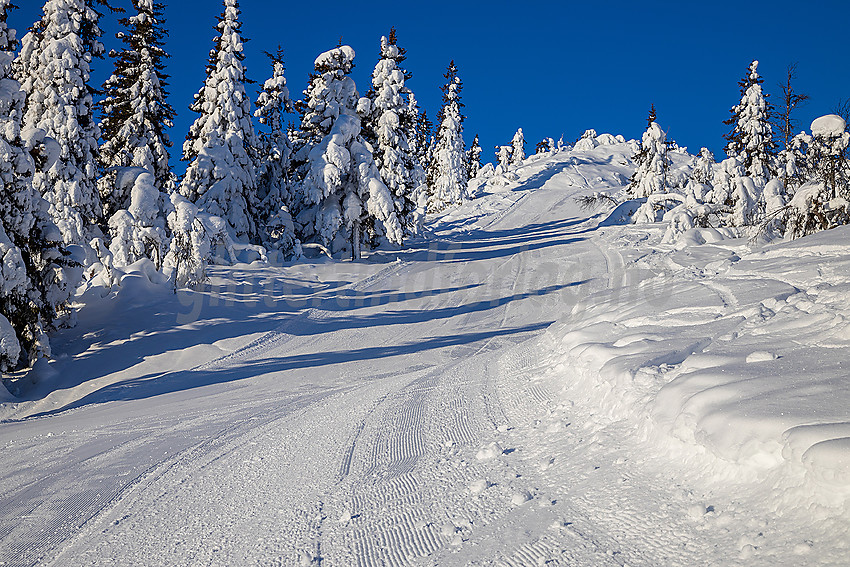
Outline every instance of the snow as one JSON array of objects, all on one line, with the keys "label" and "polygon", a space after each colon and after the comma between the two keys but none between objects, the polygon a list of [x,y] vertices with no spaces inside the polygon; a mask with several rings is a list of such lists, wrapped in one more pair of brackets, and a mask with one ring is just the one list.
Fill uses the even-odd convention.
[{"label": "snow", "polygon": [[[585,194],[620,191],[634,167],[632,144],[616,140],[525,161],[509,185],[483,183],[477,197],[426,223],[430,239],[411,239],[402,250],[374,251],[355,263],[322,258],[278,267],[261,261],[209,268],[205,284],[177,292],[153,279],[145,261],[125,272],[117,289],[89,286],[77,299],[82,305],[77,326],[55,332],[51,378],[34,385],[26,376],[5,381],[16,401],[3,403],[1,426],[0,561],[31,564],[163,564],[482,565],[845,565],[850,532],[850,383],[848,379],[850,228],[840,228],[761,247],[726,230],[691,228],[688,246],[663,242],[668,223],[618,224],[608,212],[584,213],[574,199]],[[171,223],[189,234],[199,212],[189,202],[175,197]]]},{"label": "snow", "polygon": [[830,114],[815,119],[811,125],[811,131],[813,136],[834,137],[840,137],[845,133],[846,127],[845,120],[840,116],[834,114]]},{"label": "snow", "polygon": [[341,62],[345,62],[350,66],[353,62],[355,57],[355,53],[354,49],[346,45],[324,52],[315,59],[314,66],[315,68],[337,65]]}]

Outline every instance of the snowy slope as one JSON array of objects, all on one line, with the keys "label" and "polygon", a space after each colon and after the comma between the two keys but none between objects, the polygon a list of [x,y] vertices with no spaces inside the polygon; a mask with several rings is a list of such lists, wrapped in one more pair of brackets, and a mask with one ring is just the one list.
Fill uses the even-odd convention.
[{"label": "snowy slope", "polygon": [[477,188],[478,198],[429,224],[430,237],[399,252],[380,252],[361,262],[323,262],[276,267],[257,264],[216,269],[210,286],[198,292],[170,293],[138,274],[127,277],[118,296],[88,290],[77,327],[57,334],[55,376],[32,388],[24,380],[9,386],[30,400],[3,406],[0,514],[0,561],[15,565],[172,565],[176,564],[469,565],[842,565],[850,542],[847,344],[847,230],[754,250],[741,240],[714,241],[714,233],[687,234],[690,245],[662,245],[663,226],[596,226],[604,215],[590,217],[575,204],[575,196],[620,187],[631,173],[630,144],[585,145],[581,150],[531,158],[514,175],[495,178]]}]

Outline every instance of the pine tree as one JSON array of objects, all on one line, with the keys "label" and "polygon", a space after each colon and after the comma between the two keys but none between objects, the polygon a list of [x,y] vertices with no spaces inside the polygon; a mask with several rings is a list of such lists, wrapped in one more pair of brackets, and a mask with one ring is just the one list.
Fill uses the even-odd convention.
[{"label": "pine tree", "polygon": [[272,77],[266,80],[257,100],[254,115],[267,130],[259,134],[260,156],[257,166],[257,193],[259,201],[258,214],[261,241],[266,246],[280,250],[286,259],[295,258],[301,255],[301,246],[294,232],[294,226],[291,216],[292,197],[291,167],[292,147],[283,123],[283,114],[294,111],[286,81],[282,49],[279,47],[276,54],[266,53],[272,63]]},{"label": "pine tree", "polygon": [[54,165],[46,157],[44,149],[44,132],[29,130],[26,139],[22,136],[21,122],[25,105],[25,94],[20,84],[11,74],[16,44],[15,30],[7,28],[7,12],[14,7],[9,0],[0,0],[0,155],[0,266],[0,372],[15,367],[21,362],[34,363],[38,358],[51,355],[46,332],[65,308],[75,286],[66,269],[70,266],[61,247],[62,236],[49,215],[49,205],[33,187],[36,165],[32,153],[39,157],[39,166],[44,169]]},{"label": "pine tree", "polygon": [[763,79],[758,74],[758,61],[753,61],[749,67],[747,75],[739,83],[741,94],[740,103],[731,109],[731,117],[723,123],[733,128],[725,137],[727,141],[726,152],[728,156],[737,158],[744,168],[747,175],[753,178],[756,183],[764,184],[773,174],[772,165],[776,149],[770,122],[773,110],[768,101],[768,96],[762,90]]},{"label": "pine tree", "polygon": [[363,128],[364,139],[373,147],[375,161],[383,181],[393,195],[397,215],[408,234],[417,234],[422,214],[418,204],[424,175],[414,152],[418,113],[411,112],[411,105],[416,103],[406,82],[412,76],[399,65],[406,59],[405,50],[397,45],[396,29],[392,28],[388,37],[381,37],[380,59],[372,73],[372,85],[367,95],[371,103],[371,111],[364,121]]},{"label": "pine tree", "polygon": [[124,43],[124,49],[109,53],[115,60],[115,70],[103,86],[104,98],[99,104],[104,117],[100,125],[103,141],[100,150],[100,158],[105,174],[98,184],[106,218],[111,217],[116,211],[129,208],[132,197],[115,184],[117,168],[140,167],[153,175],[154,187],[164,193],[174,182],[169,163],[169,149],[172,145],[166,130],[171,127],[175,112],[166,100],[168,96],[164,60],[169,57],[163,48],[166,33],[164,29],[163,4],[154,0],[133,0],[134,15],[118,20],[125,30],[115,35]]},{"label": "pine tree", "polygon": [[482,148],[480,147],[479,136],[476,134],[470,147],[467,153],[466,163],[467,163],[468,178],[471,179],[475,178],[478,174],[481,168],[481,158]]},{"label": "pine tree", "polygon": [[255,237],[256,229],[253,219],[256,202],[256,178],[251,153],[256,145],[249,99],[244,85],[248,82],[243,64],[243,41],[240,28],[238,0],[224,0],[224,12],[219,16],[216,28],[218,32],[208,65],[208,77],[190,109],[199,114],[191,128],[183,147],[183,160],[190,162],[180,187],[180,193],[205,212],[226,219],[237,237]]},{"label": "pine tree", "polygon": [[520,166],[525,158],[525,139],[521,128],[519,128],[515,134],[511,142],[512,148],[511,165]]},{"label": "pine tree", "polygon": [[628,191],[633,197],[641,198],[656,193],[666,193],[668,188],[667,173],[670,166],[670,162],[667,152],[666,135],[656,123],[656,111],[653,103],[647,120],[648,124],[647,129],[643,135],[640,149],[633,159],[637,168],[630,180]]},{"label": "pine tree", "polygon": [[463,122],[465,118],[461,113],[463,106],[461,99],[462,83],[457,73],[457,68],[452,60],[445,74],[446,84],[442,87],[443,95],[443,104],[438,115],[438,127],[433,158],[430,164],[432,183],[428,206],[428,212],[439,212],[449,207],[458,205],[467,198],[467,186],[468,174],[466,170],[466,152],[463,137]]},{"label": "pine tree", "polygon": [[354,65],[354,49],[344,45],[322,54],[316,59],[310,85],[298,107],[302,113],[302,125],[299,140],[301,146],[296,152],[298,195],[301,200],[296,220],[305,239],[331,249],[332,253],[349,252],[354,259],[359,258],[363,243],[371,244],[385,237],[391,242],[400,243],[403,235],[391,193],[384,184],[361,132],[361,119],[358,108],[366,115],[372,108],[368,98],[359,99],[353,79],[348,76]]},{"label": "pine tree", "polygon": [[27,96],[23,127],[42,129],[59,144],[59,159],[49,171],[35,173],[34,186],[50,203],[50,213],[59,228],[65,243],[85,244],[96,231],[94,225],[102,222],[102,208],[95,184],[98,170],[98,144],[99,130],[93,114],[93,90],[89,85],[91,59],[102,56],[104,49],[99,39],[102,34],[97,23],[102,14],[95,9],[96,4],[107,5],[101,0],[47,0],[43,8],[43,18],[23,37],[21,52],[15,64],[17,76]]}]

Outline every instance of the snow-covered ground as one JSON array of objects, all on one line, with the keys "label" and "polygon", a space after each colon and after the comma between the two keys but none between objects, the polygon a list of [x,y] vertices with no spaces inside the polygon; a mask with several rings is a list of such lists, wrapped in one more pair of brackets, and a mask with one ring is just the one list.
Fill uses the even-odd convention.
[{"label": "snow-covered ground", "polygon": [[529,159],[513,178],[479,187],[479,197],[429,225],[432,236],[401,251],[377,253],[358,263],[321,261],[276,267],[258,264],[215,269],[207,288],[174,294],[137,273],[125,277],[119,294],[89,289],[76,327],[59,332],[52,341],[57,358],[32,387],[25,376],[7,385],[24,400],[3,405],[0,429],[0,563],[12,565],[574,565],[847,565],[850,539],[850,229],[839,229],[791,242],[758,247],[745,240],[720,240],[714,231],[690,232],[676,244],[661,244],[664,226],[597,225],[605,216],[581,212],[574,197],[621,186],[631,173],[629,144],[584,145],[585,149]]}]

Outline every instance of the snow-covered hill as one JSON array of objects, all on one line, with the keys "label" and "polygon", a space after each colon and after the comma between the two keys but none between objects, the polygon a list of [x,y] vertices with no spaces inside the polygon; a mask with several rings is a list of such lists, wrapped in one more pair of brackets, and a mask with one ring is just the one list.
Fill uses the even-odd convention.
[{"label": "snow-covered hill", "polygon": [[[3,405],[0,516],[0,560],[12,565],[269,564],[292,565],[845,565],[850,539],[850,345],[847,228],[762,247],[709,230],[690,231],[673,244],[663,244],[663,225],[618,225],[581,211],[574,197],[621,188],[631,173],[632,145],[604,135],[571,151],[531,157],[517,171],[479,183],[476,199],[430,223],[430,236],[400,251],[376,253],[360,263],[320,261],[275,267],[258,263],[217,268],[204,290],[174,294],[139,271],[126,276],[118,293],[92,287],[80,299],[79,324],[54,338],[55,360],[33,387],[24,376],[7,386],[24,399]],[[675,153],[674,165],[687,168],[688,155]]]}]

